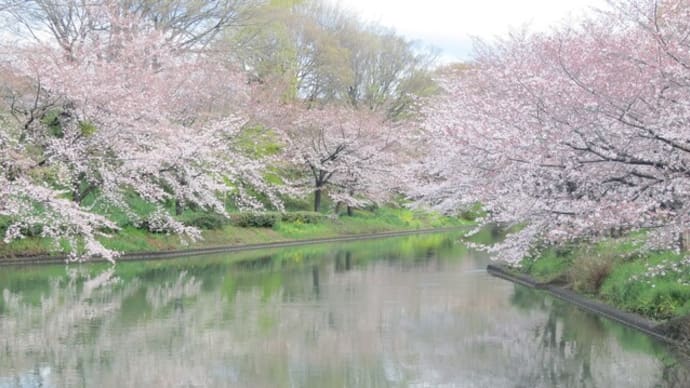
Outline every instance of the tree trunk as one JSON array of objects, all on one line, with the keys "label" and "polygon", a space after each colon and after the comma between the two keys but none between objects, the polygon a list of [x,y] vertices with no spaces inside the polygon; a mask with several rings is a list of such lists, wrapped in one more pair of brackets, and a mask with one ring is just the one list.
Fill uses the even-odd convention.
[{"label": "tree trunk", "polygon": [[84,199],[96,189],[96,186],[90,185],[86,187],[86,188],[82,190],[80,186],[78,184],[77,188],[72,191],[73,199],[74,202],[80,204],[84,201]]},{"label": "tree trunk", "polygon": [[684,232],[680,232],[678,236],[678,244],[680,252],[684,252],[687,250],[686,241],[685,237]]},{"label": "tree trunk", "polygon": [[[347,207],[347,215],[349,216],[353,216],[353,208],[352,206],[348,204]],[[349,194],[352,198],[354,195],[354,190],[350,190],[349,193]]]},{"label": "tree trunk", "polygon": [[318,188],[318,186],[314,193],[314,210],[315,212],[319,212],[320,211],[321,201],[321,188]]}]

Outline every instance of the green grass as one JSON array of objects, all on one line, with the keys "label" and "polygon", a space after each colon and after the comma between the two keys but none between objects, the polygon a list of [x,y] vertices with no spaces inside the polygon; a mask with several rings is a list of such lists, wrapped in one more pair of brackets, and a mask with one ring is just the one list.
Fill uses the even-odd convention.
[{"label": "green grass", "polygon": [[340,235],[360,234],[390,231],[461,226],[470,224],[469,222],[461,219],[446,217],[434,213],[395,208],[380,208],[372,211],[357,210],[352,217],[342,216],[332,220],[316,224],[309,224],[297,222],[291,223],[280,222],[273,227],[276,232],[287,238],[307,238],[324,237]]},{"label": "green grass", "polygon": [[674,252],[665,251],[652,253],[646,256],[621,263],[615,267],[602,286],[600,294],[602,298],[622,308],[642,314],[656,319],[663,320],[683,315],[690,314],[690,269],[687,265],[682,263],[684,256]]},{"label": "green grass", "polygon": [[551,247],[547,249],[537,258],[528,258],[523,261],[521,269],[528,273],[540,282],[549,282],[563,275],[572,263],[573,259],[571,252]]},{"label": "green grass", "polygon": [[[278,221],[272,228],[242,227],[229,224],[213,229],[202,230],[203,240],[187,244],[178,236],[151,232],[128,225],[108,238],[102,238],[101,242],[108,248],[121,252],[134,252],[157,251],[227,245],[238,245],[315,238],[383,232],[470,225],[472,221],[442,216],[436,213],[397,208],[383,207],[371,211],[357,210],[353,216],[323,217],[316,223],[300,221],[299,217],[293,222]],[[0,257],[23,256],[46,254],[51,251],[51,241],[44,239],[31,237],[15,241],[9,244],[0,242]],[[183,217],[193,217],[188,212]]]},{"label": "green grass", "polygon": [[624,310],[640,314],[655,320],[665,320],[684,315],[690,314],[690,266],[687,260],[683,263],[687,253],[682,254],[670,251],[649,251],[644,248],[644,233],[636,233],[621,238],[605,240],[591,245],[583,244],[567,247],[549,248],[542,251],[538,257],[525,258],[519,270],[541,281],[563,280],[574,290]]}]

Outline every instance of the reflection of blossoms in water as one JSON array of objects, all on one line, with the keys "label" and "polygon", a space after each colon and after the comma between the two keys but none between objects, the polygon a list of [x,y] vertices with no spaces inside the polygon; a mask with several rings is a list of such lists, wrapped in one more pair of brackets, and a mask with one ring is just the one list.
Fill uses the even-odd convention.
[{"label": "reflection of blossoms in water", "polygon": [[393,386],[526,387],[654,386],[660,380],[666,386],[685,387],[684,383],[667,384],[666,368],[655,355],[618,346],[620,339],[590,316],[564,309],[537,293],[518,293],[512,284],[488,277],[482,270],[485,260],[462,253],[463,260],[441,260],[442,255],[423,250],[415,253],[419,260],[397,261],[386,249],[371,253],[387,259],[365,263],[355,254],[328,253],[304,266],[292,263],[287,268],[241,266],[215,261],[186,264],[118,264],[117,271],[107,270],[91,276],[87,270],[71,270],[68,277],[47,277],[43,291],[33,284],[3,290],[0,308],[0,384],[22,376],[34,386],[171,386],[323,387],[336,386],[381,387]]},{"label": "reflection of blossoms in water", "polygon": [[[97,382],[103,386],[209,386],[212,381],[207,377],[206,360],[202,353],[213,347],[214,343],[206,343],[193,354],[183,351],[177,352],[178,358],[161,357],[161,353],[149,351],[152,343],[160,343],[171,338],[182,328],[189,328],[190,332],[202,332],[200,327],[217,320],[220,309],[205,310],[211,303],[207,300],[193,306],[188,315],[177,315],[175,319],[156,319],[137,322],[136,328],[123,323],[129,303],[136,303],[145,287],[145,299],[156,310],[177,298],[194,296],[201,290],[201,281],[182,273],[176,280],[146,287],[140,279],[119,280],[114,267],[90,276],[88,269],[68,268],[65,277],[51,279],[47,288],[35,301],[26,299],[26,293],[3,290],[3,307],[0,311],[0,347],[13,356],[0,359],[0,387],[8,380],[11,387],[24,380],[30,386],[79,386],[85,381]],[[12,377],[2,375],[7,371],[14,371]],[[147,349],[143,352],[132,352],[132,349]],[[190,362],[187,357],[197,358],[197,362]]]},{"label": "reflection of blossoms in water", "polygon": [[[4,311],[0,310],[0,348],[4,349],[13,357],[0,360],[0,371],[5,370],[29,371],[21,375],[23,380],[40,382],[28,386],[61,386],[78,383],[69,379],[70,374],[65,373],[62,379],[55,380],[53,368],[45,364],[45,360],[59,360],[62,366],[73,373],[74,379],[79,374],[75,373],[83,362],[79,351],[86,345],[76,339],[88,337],[89,330],[110,316],[121,307],[123,298],[128,296],[127,292],[115,293],[113,287],[119,283],[119,279],[114,275],[114,266],[93,276],[82,270],[75,268],[69,268],[64,278],[51,279],[45,290],[37,297],[18,292],[13,292],[6,288],[3,291]],[[134,281],[129,289],[137,288]]]},{"label": "reflection of blossoms in water", "polygon": [[187,271],[182,271],[174,282],[168,282],[147,288],[146,293],[146,301],[155,309],[159,309],[168,305],[172,302],[178,302],[183,299],[198,295],[201,290],[201,281],[196,279],[192,276],[188,276]]},{"label": "reflection of blossoms in water", "polygon": [[6,309],[12,311],[18,310],[21,302],[21,298],[19,294],[14,294],[7,289],[3,289],[3,301]]},{"label": "reflection of blossoms in water", "polygon": [[104,271],[98,275],[91,278],[88,278],[84,281],[82,293],[82,297],[86,297],[90,296],[93,291],[97,289],[102,287],[104,288],[112,286],[120,282],[119,278],[114,276],[115,270],[115,266],[111,266],[110,268]]}]

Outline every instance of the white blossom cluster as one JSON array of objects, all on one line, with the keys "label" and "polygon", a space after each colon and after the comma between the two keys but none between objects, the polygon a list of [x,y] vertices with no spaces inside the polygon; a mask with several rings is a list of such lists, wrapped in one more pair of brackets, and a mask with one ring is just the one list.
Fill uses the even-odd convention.
[{"label": "white blossom cluster", "polygon": [[632,276],[628,281],[636,282],[640,281],[655,286],[654,282],[656,279],[660,279],[671,276],[676,277],[679,284],[690,287],[690,255],[679,261],[664,260],[658,264],[654,265],[650,265],[646,267],[646,272],[642,275]]}]

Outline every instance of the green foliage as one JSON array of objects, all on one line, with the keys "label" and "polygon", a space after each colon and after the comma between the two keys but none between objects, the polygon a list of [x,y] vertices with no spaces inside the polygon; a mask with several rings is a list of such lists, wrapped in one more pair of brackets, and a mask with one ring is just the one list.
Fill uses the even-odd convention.
[{"label": "green foliage", "polygon": [[[190,246],[197,247],[237,244],[250,244],[291,239],[303,239],[427,228],[469,225],[466,221],[455,218],[443,216],[437,213],[402,208],[382,207],[368,211],[356,210],[353,217],[344,216],[339,218],[334,215],[305,211],[279,213],[275,212],[256,213],[246,212],[231,213],[230,219],[225,219],[221,216],[198,210],[188,209],[178,217],[181,221],[202,228],[204,239]],[[142,224],[133,222],[123,210],[104,204],[98,200],[98,193],[93,193],[85,199],[85,205],[93,207],[98,213],[106,215],[117,223],[121,229],[112,233],[112,237],[104,237],[99,240],[108,248],[121,252],[139,252],[188,248],[182,241],[179,236],[147,232]],[[0,257],[19,255],[39,255],[48,253],[53,242],[39,237],[30,237],[7,244],[0,243]],[[136,217],[143,218],[155,209],[153,205],[143,200],[134,193],[130,193],[126,199]],[[8,227],[10,219],[0,217],[0,229]]]},{"label": "green foliage", "polygon": [[384,222],[390,225],[409,228],[449,227],[465,225],[469,225],[470,222],[454,217],[449,216],[445,216],[437,212],[421,210],[413,210],[408,208],[400,207],[387,206],[373,209],[369,211],[362,210],[355,212],[355,217],[368,219],[372,222]]},{"label": "green foliage", "polygon": [[[415,212],[409,209],[397,208],[380,208],[371,211],[361,210],[355,212],[353,216],[363,222],[372,223],[378,223],[399,226],[409,227],[413,229],[421,227],[424,222],[421,218],[415,217]],[[423,212],[419,212],[420,216],[424,214]]]},{"label": "green foliage", "polygon": [[[356,210],[352,217],[346,216],[339,217],[333,221],[328,221],[329,217],[322,215],[321,223],[316,224],[297,222],[281,222],[274,226],[274,230],[291,238],[305,238],[329,236],[333,235],[370,233],[388,231],[418,229],[440,227],[448,227],[468,225],[468,223],[456,218],[446,217],[434,212],[415,211],[404,208],[381,207],[372,211]],[[313,212],[304,212],[308,214]]]},{"label": "green foliage", "polygon": [[50,239],[38,237],[27,237],[29,238],[18,239],[13,241],[8,244],[4,243],[0,238],[0,257],[10,256],[23,256],[42,255],[47,254],[52,251],[55,243]]},{"label": "green foliage", "polygon": [[526,258],[521,264],[521,270],[528,273],[536,279],[543,282],[561,281],[566,282],[577,291],[587,294],[596,294],[613,267],[620,258],[620,252],[610,251],[610,249],[603,249],[597,245],[593,246],[583,245],[569,245],[551,246],[535,250],[539,252],[534,256]]},{"label": "green foliage", "polygon": [[482,217],[486,216],[486,212],[483,208],[481,204],[478,203],[464,210],[460,214],[460,218],[470,221],[474,221]]},{"label": "green foliage", "polygon": [[[64,130],[60,118],[62,112],[54,109],[45,113],[41,119],[41,123],[47,127],[49,133],[54,137],[61,138],[64,136]],[[85,137],[91,136],[97,132],[97,127],[89,121],[79,121],[78,125],[81,132]]]},{"label": "green foliage", "polygon": [[283,202],[285,208],[288,212],[295,211],[309,211],[313,210],[313,201],[305,198],[291,197],[286,196],[286,197],[281,198]]},{"label": "green foliage", "polygon": [[601,297],[622,308],[648,316],[655,319],[666,319],[690,313],[690,288],[687,284],[687,276],[685,272],[665,271],[656,276],[649,276],[649,267],[664,266],[670,263],[678,263],[683,260],[683,256],[669,251],[653,252],[647,256],[638,258],[622,263],[614,268],[611,274],[602,285]]},{"label": "green foliage", "polygon": [[231,221],[233,225],[243,227],[271,228],[280,220],[280,216],[278,213],[270,212],[243,212],[231,215]]},{"label": "green foliage", "polygon": [[178,220],[188,225],[207,230],[222,229],[225,225],[229,223],[228,219],[222,215],[217,213],[201,211],[191,211],[189,210],[182,213],[178,218]]},{"label": "green foliage", "polygon": [[540,256],[536,258],[526,258],[522,263],[522,270],[525,271],[540,281],[545,282],[551,281],[564,274],[571,265],[573,259],[570,251],[561,250],[553,247],[544,250]]},{"label": "green foliage", "polygon": [[151,213],[156,210],[156,206],[140,197],[139,195],[132,191],[125,195],[125,202],[129,208],[129,212],[100,200],[98,192],[91,194],[82,200],[82,205],[92,207],[94,212],[105,216],[114,222],[119,227],[137,226],[140,220],[144,218]]},{"label": "green foliage", "polygon": [[[289,223],[285,222],[280,222],[273,226],[273,229],[281,235],[287,236],[289,238],[314,238],[330,236],[338,233],[334,232],[333,228],[326,225],[318,224]],[[335,229],[343,232],[339,227]]]},{"label": "green foliage", "polygon": [[[245,195],[252,198],[262,204],[264,209],[273,210],[277,210],[275,205],[267,192],[256,188],[255,186],[244,180],[238,180],[234,182],[227,181],[226,185],[232,188],[232,192],[225,197],[224,203],[226,211],[231,212],[236,212],[240,210],[239,204],[239,188],[241,188]],[[264,176],[265,179],[277,179],[281,181],[280,177],[270,173]]]},{"label": "green foliage", "polygon": [[[156,241],[160,238],[172,237],[171,236],[161,235],[154,235],[145,230],[131,226],[127,226],[120,230],[114,239],[105,239],[101,241],[106,248],[115,250],[121,252],[142,252],[151,251],[153,247],[161,247]],[[179,238],[175,237],[174,238],[179,240]]]},{"label": "green foliage", "polygon": [[54,166],[42,166],[32,169],[28,174],[31,178],[35,180],[44,182],[52,187],[57,188],[64,188],[59,183],[59,169]]},{"label": "green foliage", "polygon": [[235,140],[235,144],[239,147],[240,151],[255,158],[260,158],[275,155],[281,151],[282,145],[276,132],[268,128],[258,125],[253,126],[247,126],[243,128],[238,136]]},{"label": "green foliage", "polygon": [[280,220],[281,222],[301,224],[318,224],[329,218],[325,215],[317,212],[307,211],[298,211],[296,212],[290,212],[282,213]]},{"label": "green foliage", "polygon": [[272,171],[269,167],[269,171],[264,174],[263,178],[268,184],[276,186],[283,184],[283,179],[278,171]]},{"label": "green foliage", "polygon": [[244,47],[239,54],[240,61],[253,71],[258,79],[280,85],[276,90],[282,100],[286,102],[303,98],[311,102],[335,102],[383,112],[391,119],[409,118],[418,113],[417,98],[428,96],[438,90],[430,71],[436,56],[433,52],[389,30],[376,27],[338,6],[316,6],[294,7],[303,0],[273,0],[256,8],[250,17],[251,21],[227,36],[232,45]]},{"label": "green foliage", "polygon": [[570,268],[569,275],[569,279],[575,290],[587,294],[593,295],[598,293],[604,282],[611,272],[618,259],[616,256],[589,254],[579,256],[578,261]]},{"label": "green foliage", "polygon": [[289,8],[295,6],[304,2],[304,0],[270,0],[269,4],[276,7]]},{"label": "green foliage", "polygon": [[[22,223],[20,229],[22,235],[27,238],[36,238],[40,237],[43,232],[44,228],[43,224],[38,223],[26,224]],[[5,233],[10,225],[11,225],[18,220],[5,216],[0,216],[0,241],[2,241]],[[32,211],[34,215],[38,215],[45,212],[44,204],[37,201],[32,204]]]},{"label": "green foliage", "polygon": [[29,237],[38,237],[42,234],[43,230],[43,225],[39,224],[32,224],[21,229],[21,232],[24,236]]},{"label": "green foliage", "polygon": [[4,236],[5,233],[7,229],[10,225],[11,223],[11,219],[8,217],[4,216],[0,216],[0,237]]},{"label": "green foliage", "polygon": [[56,110],[52,110],[45,113],[41,119],[41,123],[47,127],[49,133],[53,136],[58,138],[62,138],[64,136],[64,132],[59,119],[60,112]]},{"label": "green foliage", "polygon": [[88,121],[80,121],[79,124],[80,130],[82,134],[83,135],[87,137],[91,136],[97,132],[97,127],[92,123]]}]

